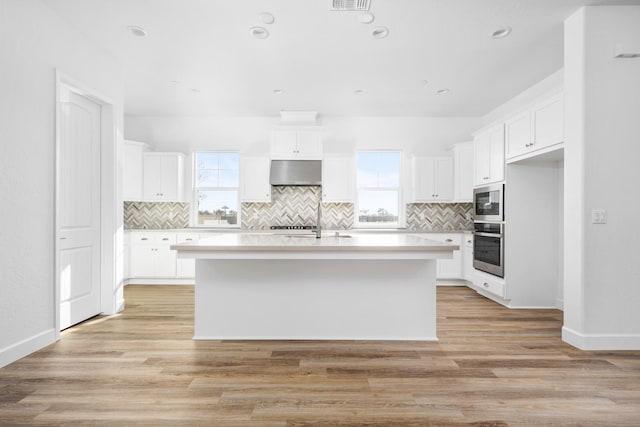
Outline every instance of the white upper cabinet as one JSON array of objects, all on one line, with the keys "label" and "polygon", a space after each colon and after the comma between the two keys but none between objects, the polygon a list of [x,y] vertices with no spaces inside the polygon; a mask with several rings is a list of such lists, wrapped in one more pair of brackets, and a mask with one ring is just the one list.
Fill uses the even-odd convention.
[{"label": "white upper cabinet", "polygon": [[144,155],[143,194],[143,200],[153,202],[182,202],[184,190],[184,156],[182,153],[156,152],[151,153],[147,151]]},{"label": "white upper cabinet", "polygon": [[506,159],[511,159],[521,156],[528,157],[530,153],[564,142],[563,97],[561,93],[553,96],[535,105],[505,122]]},{"label": "white upper cabinet", "polygon": [[143,169],[144,155],[147,145],[141,142],[124,140],[123,163],[123,201],[141,201],[143,198]]},{"label": "white upper cabinet", "polygon": [[297,127],[288,126],[272,130],[271,153],[271,159],[322,159],[322,129],[319,127]]},{"label": "white upper cabinet", "polygon": [[528,110],[510,119],[505,122],[505,157],[510,158],[519,155],[528,151],[531,144],[533,132],[532,128],[531,111]]},{"label": "white upper cabinet", "polygon": [[271,186],[269,182],[270,162],[269,157],[246,157],[242,156],[240,162],[240,198],[241,202],[271,202]]},{"label": "white upper cabinet", "polygon": [[454,201],[459,202],[472,202],[473,194],[473,142],[468,142],[464,143],[455,144],[453,149],[454,157]]},{"label": "white upper cabinet", "polygon": [[532,112],[533,129],[534,139],[532,149],[539,149],[564,142],[564,116],[563,97],[561,93],[533,107]]},{"label": "white upper cabinet", "polygon": [[505,160],[504,147],[504,126],[501,124],[485,130],[475,135],[474,140],[474,186],[480,186],[504,180],[504,164]]},{"label": "white upper cabinet", "polygon": [[353,157],[345,155],[325,155],[323,159],[322,170],[322,202],[327,203],[353,203],[354,173],[355,173],[354,166]]},{"label": "white upper cabinet", "polygon": [[413,157],[414,194],[414,202],[439,202],[452,201],[454,197],[454,162],[452,157]]}]

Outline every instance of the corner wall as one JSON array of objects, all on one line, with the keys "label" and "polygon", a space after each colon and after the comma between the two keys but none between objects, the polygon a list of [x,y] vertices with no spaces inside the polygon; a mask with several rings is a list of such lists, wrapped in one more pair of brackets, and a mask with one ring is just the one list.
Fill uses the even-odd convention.
[{"label": "corner wall", "polygon": [[[640,59],[614,59],[615,45],[640,46],[640,6],[594,6],[581,9],[565,21],[565,186],[565,257],[564,288],[565,320],[562,339],[582,349],[640,349],[640,266],[637,243],[640,239],[640,229],[637,225],[637,214],[640,210],[637,185],[640,181],[638,123],[640,115]],[[591,224],[591,212],[595,209],[606,209],[608,219],[607,224]]]},{"label": "corner wall", "polygon": [[[94,46],[82,35],[71,28],[41,2],[33,0],[1,0],[0,5],[0,113],[0,193],[3,199],[0,220],[0,368],[54,341],[56,336],[54,313],[54,205],[56,69],[102,94],[116,104],[117,133],[122,135],[122,83],[114,60]],[[117,193],[117,181],[110,184]]]}]

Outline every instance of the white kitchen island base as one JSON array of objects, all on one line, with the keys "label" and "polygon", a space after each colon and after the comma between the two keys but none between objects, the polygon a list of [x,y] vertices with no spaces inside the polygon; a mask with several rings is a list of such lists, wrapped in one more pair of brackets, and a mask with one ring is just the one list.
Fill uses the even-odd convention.
[{"label": "white kitchen island base", "polygon": [[341,236],[336,232],[325,237],[276,235],[249,233],[224,234],[201,241],[172,245],[179,258],[196,259],[194,339],[264,340],[271,339],[314,340],[436,340],[436,259],[450,258],[459,246],[430,240],[426,237],[407,233],[355,233],[351,236]]},{"label": "white kitchen island base", "polygon": [[436,261],[431,259],[378,260],[338,259],[196,259],[195,319],[194,339],[325,339],[340,340],[437,340],[435,322],[435,275]]}]

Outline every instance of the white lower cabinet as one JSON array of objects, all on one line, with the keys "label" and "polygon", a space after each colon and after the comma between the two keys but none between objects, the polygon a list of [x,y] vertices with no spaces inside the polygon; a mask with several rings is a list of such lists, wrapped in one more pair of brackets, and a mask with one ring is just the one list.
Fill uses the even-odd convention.
[{"label": "white lower cabinet", "polygon": [[462,247],[463,253],[463,278],[468,281],[473,283],[475,276],[475,270],[473,266],[473,234],[464,234]]},{"label": "white lower cabinet", "polygon": [[[178,258],[176,265],[176,274],[178,278],[195,278],[195,259],[184,259]],[[177,237],[176,239],[177,243],[189,242],[198,241],[199,237],[198,233],[177,233]]]},{"label": "white lower cabinet", "polygon": [[[441,259],[437,260],[436,279],[450,279],[459,280],[463,279],[462,268],[462,249],[453,252],[453,259]],[[455,244],[462,248],[462,243],[461,245],[463,235],[460,233],[433,233],[428,236],[429,239],[440,242]]]},{"label": "white lower cabinet", "polygon": [[170,249],[170,245],[175,244],[176,240],[175,233],[167,232],[132,232],[130,236],[130,249],[131,253],[130,268],[130,276],[133,278],[141,278],[160,277],[167,278],[176,276],[176,253]]},{"label": "white lower cabinet", "polygon": [[131,283],[147,283],[151,284],[172,283],[189,283],[189,279],[195,278],[195,259],[177,259],[176,252],[170,249],[171,245],[178,243],[197,241],[201,238],[206,238],[207,233],[201,233],[182,231],[141,231],[131,230],[124,239],[129,242],[128,261],[130,267],[124,278]]},{"label": "white lower cabinet", "polygon": [[504,279],[488,274],[476,270],[476,272],[473,283],[474,287],[482,292],[487,292],[502,299],[506,298],[505,297],[505,290],[506,288]]}]

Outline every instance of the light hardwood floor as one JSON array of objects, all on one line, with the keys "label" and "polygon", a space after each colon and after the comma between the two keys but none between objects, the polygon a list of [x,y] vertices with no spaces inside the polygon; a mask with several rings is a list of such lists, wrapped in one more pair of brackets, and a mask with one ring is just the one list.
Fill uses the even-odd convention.
[{"label": "light hardwood floor", "polygon": [[127,307],[120,315],[93,319],[64,332],[60,341],[0,370],[0,425],[193,425],[238,426],[451,426],[555,425],[640,426],[640,352],[583,352],[561,342],[560,333],[562,313],[555,310],[508,310],[462,287],[438,287],[438,342],[306,341],[191,341],[193,320],[193,286],[129,286],[125,288]]}]

